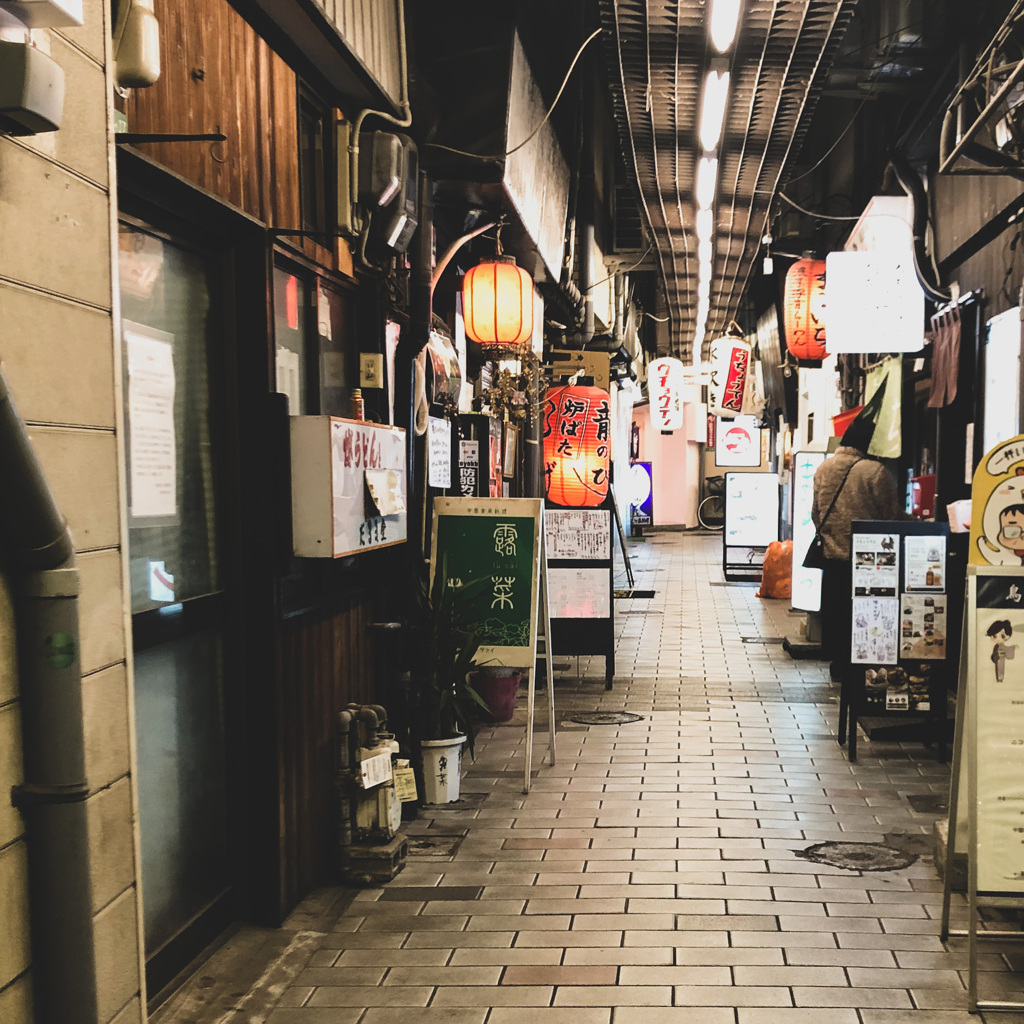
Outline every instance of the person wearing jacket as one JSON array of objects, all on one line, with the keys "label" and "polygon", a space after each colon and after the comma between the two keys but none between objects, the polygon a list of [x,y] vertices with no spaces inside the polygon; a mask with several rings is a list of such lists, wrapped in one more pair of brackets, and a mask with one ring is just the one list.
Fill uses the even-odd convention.
[{"label": "person wearing jacket", "polygon": [[813,482],[812,520],[823,540],[826,563],[823,570],[821,610],[823,651],[830,660],[832,679],[840,680],[850,660],[852,599],[852,583],[850,563],[852,524],[854,520],[892,520],[901,518],[901,510],[893,478],[882,463],[868,454],[885,385],[885,381],[843,435],[840,447],[816,469]]}]

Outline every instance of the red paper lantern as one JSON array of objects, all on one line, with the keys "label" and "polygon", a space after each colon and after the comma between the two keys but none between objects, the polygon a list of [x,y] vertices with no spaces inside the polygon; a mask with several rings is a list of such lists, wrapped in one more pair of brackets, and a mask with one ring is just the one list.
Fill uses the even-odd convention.
[{"label": "red paper lantern", "polygon": [[499,256],[491,260],[482,262],[468,271],[463,278],[463,312],[466,334],[471,339],[485,345],[518,345],[530,339],[533,331],[533,281],[525,270],[517,266],[513,257]]},{"label": "red paper lantern", "polygon": [[608,495],[611,436],[609,392],[593,386],[562,386],[548,390],[544,413],[544,455],[547,498],[559,505],[576,508],[600,506]]},{"label": "red paper lantern", "polygon": [[819,361],[827,356],[826,345],[825,301],[826,260],[802,259],[792,265],[787,272],[784,293],[784,323],[787,348],[798,359]]}]

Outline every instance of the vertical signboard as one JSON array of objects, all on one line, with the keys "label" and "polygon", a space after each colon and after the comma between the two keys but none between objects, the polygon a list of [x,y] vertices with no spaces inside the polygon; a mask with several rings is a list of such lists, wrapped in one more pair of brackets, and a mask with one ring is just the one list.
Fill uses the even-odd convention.
[{"label": "vertical signboard", "polygon": [[821,570],[805,568],[802,563],[805,554],[815,534],[815,529],[811,516],[813,501],[813,481],[815,470],[826,458],[825,453],[803,451],[792,454],[792,489],[793,511],[792,525],[793,553],[791,605],[796,609],[813,612],[821,611]]}]

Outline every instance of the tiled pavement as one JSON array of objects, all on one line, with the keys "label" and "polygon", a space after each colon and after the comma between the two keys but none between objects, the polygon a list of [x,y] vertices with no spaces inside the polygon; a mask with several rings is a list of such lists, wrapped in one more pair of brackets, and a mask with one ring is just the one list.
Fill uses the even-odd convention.
[{"label": "tiled pavement", "polygon": [[[408,828],[426,841],[392,884],[356,894],[329,931],[317,934],[313,956],[283,984],[267,1024],[798,1024],[959,1024],[984,1019],[966,1013],[967,940],[938,941],[941,885],[930,855],[933,814],[916,812],[908,796],[947,793],[949,772],[923,746],[862,742],[859,763],[851,766],[834,738],[838,704],[823,662],[793,661],[773,639],[797,630],[787,602],[758,600],[753,585],[721,585],[719,537],[663,532],[631,545],[638,586],[655,590],[655,598],[618,601],[616,686],[604,691],[602,658],[574,660],[555,682],[559,729],[557,766],[540,765],[530,795],[522,795],[523,717],[480,734],[476,761],[467,767],[461,804],[431,810]],[[884,843],[922,854],[908,869],[869,873],[824,866],[799,857],[800,850],[826,840]],[[984,946],[981,997],[1024,1000],[1023,947]],[[569,721],[574,710],[635,711],[644,720],[618,726],[581,726]],[[547,728],[539,702],[536,755],[544,751]],[[989,1013],[987,1019],[1021,1023],[1024,1014]]]}]

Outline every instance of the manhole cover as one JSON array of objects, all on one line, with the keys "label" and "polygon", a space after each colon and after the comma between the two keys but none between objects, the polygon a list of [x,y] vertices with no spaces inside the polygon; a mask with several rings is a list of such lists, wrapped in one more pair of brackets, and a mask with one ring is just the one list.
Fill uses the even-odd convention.
[{"label": "manhole cover", "polygon": [[408,836],[408,856],[422,855],[427,856],[454,856],[463,842],[464,836],[439,836],[435,837],[419,836]]},{"label": "manhole cover", "polygon": [[588,713],[579,713],[572,716],[569,721],[585,725],[606,725],[631,723],[643,720],[643,716],[625,712],[592,712]]},{"label": "manhole cover", "polygon": [[824,842],[795,853],[798,857],[811,861],[845,869],[867,871],[888,871],[902,869],[910,866],[918,859],[917,854],[900,851],[881,844],[841,842]]},{"label": "manhole cover", "polygon": [[948,797],[944,794],[908,794],[906,798],[915,812],[929,814],[941,814],[948,813]]},{"label": "manhole cover", "polygon": [[741,642],[748,644],[765,644],[772,645],[777,644],[781,645],[784,641],[785,637],[742,637]]}]

